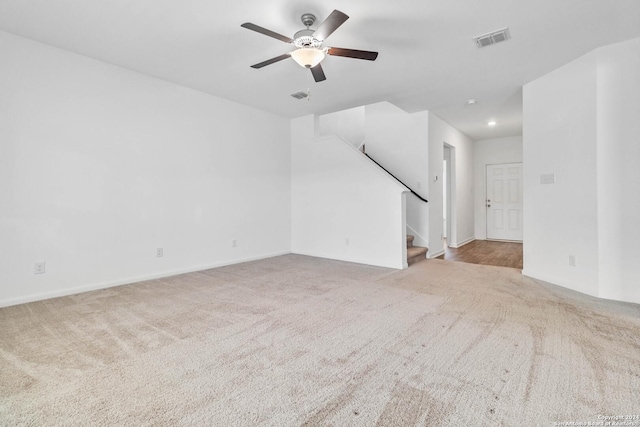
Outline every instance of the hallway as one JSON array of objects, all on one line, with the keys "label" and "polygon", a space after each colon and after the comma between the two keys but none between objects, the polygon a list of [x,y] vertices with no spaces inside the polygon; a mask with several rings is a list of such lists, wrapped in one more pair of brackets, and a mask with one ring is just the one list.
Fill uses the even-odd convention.
[{"label": "hallway", "polygon": [[523,252],[521,243],[480,240],[475,240],[459,248],[452,248],[445,245],[445,254],[436,258],[451,261],[455,261],[476,264],[499,266],[521,269],[523,268]]}]

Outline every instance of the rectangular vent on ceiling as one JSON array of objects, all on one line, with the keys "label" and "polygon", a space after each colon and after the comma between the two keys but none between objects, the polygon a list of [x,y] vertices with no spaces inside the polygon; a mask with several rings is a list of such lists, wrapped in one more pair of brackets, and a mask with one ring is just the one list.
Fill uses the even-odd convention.
[{"label": "rectangular vent on ceiling", "polygon": [[307,97],[309,95],[305,92],[299,91],[301,92],[298,92],[291,94],[291,96],[297,99],[303,99]]},{"label": "rectangular vent on ceiling", "polygon": [[474,37],[474,39],[478,47],[480,48],[500,42],[511,39],[508,27],[489,33]]}]

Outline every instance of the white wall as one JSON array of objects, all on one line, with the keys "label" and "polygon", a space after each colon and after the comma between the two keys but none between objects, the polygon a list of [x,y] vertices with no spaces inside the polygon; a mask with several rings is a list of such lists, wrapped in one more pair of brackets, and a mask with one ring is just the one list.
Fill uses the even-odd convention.
[{"label": "white wall", "polygon": [[[640,197],[636,187],[640,179],[637,162],[640,157],[638,146],[640,107],[638,100],[640,96],[640,40],[636,39],[594,51],[524,86],[523,158],[524,162],[524,274],[595,296],[640,303],[640,292],[637,278],[640,271],[637,260],[640,255],[637,242],[640,237]],[[540,185],[540,175],[555,173],[555,184]],[[576,256],[576,267],[569,266],[569,255]]]},{"label": "white wall", "polygon": [[597,133],[598,145],[597,152],[598,174],[598,224],[600,297],[640,303],[640,212],[640,108],[640,38],[613,45],[597,51]]},{"label": "white wall", "polygon": [[365,106],[354,108],[323,115],[317,117],[317,136],[325,136],[336,135],[347,141],[353,146],[357,148],[365,141]]},{"label": "white wall", "polygon": [[[588,54],[524,86],[523,91],[523,134],[524,186],[523,203],[524,209],[523,236],[524,274],[535,277],[592,295],[597,295],[598,272],[596,149],[596,85],[595,54]],[[555,174],[555,184],[541,184],[541,175]],[[569,255],[576,256],[576,267],[569,266]]]},{"label": "white wall", "polygon": [[443,233],[443,186],[442,182],[443,166],[443,151],[445,143],[452,147],[451,196],[452,211],[451,216],[451,235],[447,238],[450,246],[457,247],[474,239],[474,147],[471,139],[429,111],[428,116],[429,164],[429,194],[430,226],[429,257],[440,256],[444,251],[444,246],[441,237]]},{"label": "white wall", "polygon": [[522,136],[492,139],[474,141],[474,165],[475,183],[474,188],[475,238],[483,240],[486,239],[486,165],[513,163],[522,163]]},{"label": "white wall", "polygon": [[[388,102],[382,102],[365,106],[365,138],[366,150],[369,155],[414,191],[429,201],[428,170],[429,151],[428,146],[428,115],[427,111],[410,114]],[[415,235],[414,246],[429,246],[429,205],[413,195],[407,194],[407,224],[411,233]]]},{"label": "white wall", "polygon": [[[290,169],[289,120],[278,117],[101,62],[0,32],[0,94],[0,306],[16,303],[282,253],[290,252]],[[33,275],[35,261],[46,261],[46,274]],[[155,257],[158,247],[164,248],[164,258]]]},{"label": "white wall", "polygon": [[414,236],[413,246],[424,247],[429,247],[429,204],[420,199],[411,193],[407,193],[406,200],[407,209],[406,210],[407,215],[406,219],[407,227],[407,233]]},{"label": "white wall", "polygon": [[379,103],[365,106],[365,133],[366,151],[370,155],[384,167],[390,171],[417,193],[426,198],[428,173],[426,166],[428,159],[428,143],[427,139],[428,123],[427,111],[410,114],[388,102]]},{"label": "white wall", "polygon": [[450,220],[452,224],[452,232],[448,240],[451,246],[456,247],[473,240],[475,235],[474,218],[474,145],[471,139],[429,111],[410,114],[387,102],[382,102],[365,106],[365,129],[367,153],[392,173],[430,202],[425,204],[412,195],[407,195],[407,224],[411,233],[416,235],[415,245],[429,247],[429,257],[436,257],[445,252],[442,238],[443,228],[443,189],[442,185],[443,159],[443,148],[445,143],[452,147],[452,212]]},{"label": "white wall", "polygon": [[291,120],[292,162],[292,252],[300,254],[395,268],[404,268],[406,263],[405,202],[404,193],[406,189],[375,166],[362,154],[343,140],[335,136],[315,138],[314,116],[307,116]]}]

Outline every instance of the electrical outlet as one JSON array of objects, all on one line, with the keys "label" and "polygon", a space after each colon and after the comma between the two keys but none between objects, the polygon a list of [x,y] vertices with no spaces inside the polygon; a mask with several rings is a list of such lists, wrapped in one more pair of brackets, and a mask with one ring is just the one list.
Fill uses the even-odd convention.
[{"label": "electrical outlet", "polygon": [[575,255],[569,255],[569,266],[575,267],[576,265],[576,259]]},{"label": "electrical outlet", "polygon": [[554,184],[555,182],[555,173],[550,173],[548,174],[544,174],[540,175],[540,184]]},{"label": "electrical outlet", "polygon": [[422,188],[422,183],[421,181],[417,181],[417,188],[420,189]]},{"label": "electrical outlet", "polygon": [[349,238],[346,238],[345,241],[345,245],[349,246],[348,245],[350,244],[350,242]]},{"label": "electrical outlet", "polygon": [[237,247],[237,240],[235,239],[233,240],[232,241],[232,247]]},{"label": "electrical outlet", "polygon": [[163,248],[157,248],[157,257],[163,257]]},{"label": "electrical outlet", "polygon": [[42,262],[36,262],[34,265],[34,274],[44,274],[45,272],[45,263],[44,261]]}]

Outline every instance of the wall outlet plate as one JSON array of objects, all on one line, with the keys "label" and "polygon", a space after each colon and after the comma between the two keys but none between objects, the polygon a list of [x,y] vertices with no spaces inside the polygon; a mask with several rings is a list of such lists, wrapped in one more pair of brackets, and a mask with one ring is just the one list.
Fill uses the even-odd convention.
[{"label": "wall outlet plate", "polygon": [[45,264],[47,264],[43,261],[44,262],[36,262],[34,265],[34,274],[44,274],[45,272]]},{"label": "wall outlet plate", "polygon": [[163,257],[163,248],[157,248],[157,257]]}]

